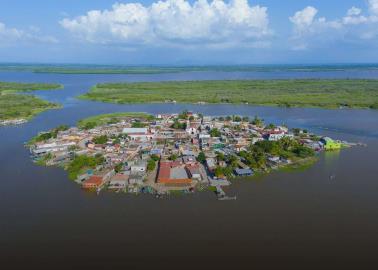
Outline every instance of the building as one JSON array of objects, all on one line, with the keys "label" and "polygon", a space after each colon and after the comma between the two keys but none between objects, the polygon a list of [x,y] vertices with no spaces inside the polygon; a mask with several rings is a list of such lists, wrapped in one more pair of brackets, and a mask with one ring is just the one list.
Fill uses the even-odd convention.
[{"label": "building", "polygon": [[146,128],[124,128],[123,131],[123,133],[130,135],[129,134],[139,133],[142,134],[146,134],[148,133],[148,129]]},{"label": "building", "polygon": [[209,171],[213,172],[215,170],[216,166],[216,162],[214,158],[206,158],[206,164]]},{"label": "building", "polygon": [[131,173],[134,174],[139,174],[144,173],[146,172],[147,164],[145,161],[140,161],[132,165],[131,166]]},{"label": "building", "polygon": [[128,183],[129,177],[128,175],[122,174],[115,174],[111,179],[108,186],[109,189],[122,189],[126,187]]},{"label": "building", "polygon": [[185,167],[178,162],[174,162],[162,161],[159,165],[159,171],[158,173],[157,182],[166,185],[191,185],[192,181],[189,177]]},{"label": "building", "polygon": [[324,149],[328,151],[331,150],[337,150],[341,149],[342,145],[340,142],[337,142],[332,139],[328,137],[325,137],[321,138],[320,142],[324,145]]},{"label": "building", "polygon": [[274,132],[269,134],[268,135],[268,140],[271,141],[276,141],[280,140],[285,137],[285,133],[283,132]]},{"label": "building", "polygon": [[186,168],[188,175],[190,178],[199,180],[201,179],[201,175],[198,163],[197,165],[186,166],[185,168]]},{"label": "building", "polygon": [[91,176],[81,184],[84,189],[97,189],[101,188],[104,184],[105,182],[102,176]]},{"label": "building", "polygon": [[247,176],[251,176],[253,175],[253,171],[250,169],[240,169],[238,168],[234,170],[235,175],[240,177],[245,176],[243,177]]}]

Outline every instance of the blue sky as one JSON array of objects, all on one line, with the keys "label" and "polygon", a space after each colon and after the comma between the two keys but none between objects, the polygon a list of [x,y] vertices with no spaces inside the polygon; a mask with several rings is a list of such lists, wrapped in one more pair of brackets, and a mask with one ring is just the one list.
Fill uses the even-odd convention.
[{"label": "blue sky", "polygon": [[378,62],[378,0],[258,0],[208,1],[204,0],[192,1],[179,0],[159,1],[140,1],[70,0],[60,1],[56,0],[42,1],[0,0],[0,62],[44,62],[67,63],[130,64],[268,64],[295,63],[353,63]]}]

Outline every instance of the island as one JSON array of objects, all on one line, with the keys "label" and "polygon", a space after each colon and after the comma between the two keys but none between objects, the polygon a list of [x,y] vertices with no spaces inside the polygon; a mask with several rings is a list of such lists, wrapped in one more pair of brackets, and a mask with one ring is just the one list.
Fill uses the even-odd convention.
[{"label": "island", "polygon": [[38,83],[26,83],[4,82],[0,82],[0,125],[20,124],[26,122],[36,115],[46,110],[51,109],[60,108],[58,104],[49,102],[32,95],[20,94],[23,92],[29,92],[39,90],[46,90],[61,89],[62,85],[58,84]]},{"label": "island", "polygon": [[94,116],[79,122],[77,127],[60,126],[47,132],[41,132],[28,143],[32,159],[39,165],[48,166],[59,166],[67,170],[69,178],[77,182],[83,189],[93,191],[109,190],[128,193],[150,193],[158,197],[175,194],[190,193],[197,191],[208,190],[214,191],[220,200],[236,199],[226,195],[224,188],[236,180],[269,173],[273,170],[304,168],[316,162],[320,152],[337,150],[354,145],[353,144],[315,135],[306,130],[271,124],[265,124],[263,120],[257,117],[251,118],[244,116],[223,116],[213,117],[185,111],[177,114],[163,114],[151,115],[143,113],[119,113]]},{"label": "island", "polygon": [[213,103],[262,105],[270,106],[339,108],[365,108],[378,109],[378,80],[318,80],[308,79],[300,80],[297,79],[293,80],[246,80],[224,81],[189,81],[122,83],[113,83],[99,84],[95,86],[87,93],[79,98],[97,101],[116,103],[193,103],[200,104]]},{"label": "island", "polygon": [[3,64],[0,63],[0,71],[23,71],[37,73],[75,74],[158,74],[171,73],[194,72],[299,72],[316,72],[339,71],[376,70],[377,66],[373,64],[365,64],[313,65],[212,65],[186,66],[169,66],[147,65],[143,66],[139,65],[110,65],[88,64]]}]

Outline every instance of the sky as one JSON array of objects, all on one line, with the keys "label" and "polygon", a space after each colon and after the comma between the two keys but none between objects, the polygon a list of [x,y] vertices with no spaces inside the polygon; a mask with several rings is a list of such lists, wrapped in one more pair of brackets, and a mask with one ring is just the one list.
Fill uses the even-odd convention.
[{"label": "sky", "polygon": [[126,1],[98,0],[56,0],[42,1],[0,0],[0,62],[39,63],[73,63],[143,65],[149,64],[172,65],[249,64],[320,64],[343,63],[378,63],[378,0],[213,0],[197,0],[193,1],[177,0],[130,0]]}]

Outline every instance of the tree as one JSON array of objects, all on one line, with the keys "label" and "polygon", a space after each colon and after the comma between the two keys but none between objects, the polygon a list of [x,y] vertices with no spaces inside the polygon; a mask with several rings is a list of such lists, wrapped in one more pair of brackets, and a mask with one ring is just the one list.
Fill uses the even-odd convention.
[{"label": "tree", "polygon": [[295,147],[292,152],[299,157],[303,158],[310,157],[315,155],[315,151],[312,149],[308,147],[301,145],[299,145]]},{"label": "tree", "polygon": [[195,120],[194,119],[194,116],[190,116],[189,119],[191,121]]},{"label": "tree", "polygon": [[217,160],[220,161],[225,161],[225,157],[223,153],[219,152],[217,154]]},{"label": "tree", "polygon": [[118,173],[122,171],[123,165],[122,163],[118,163],[114,168],[115,172]]},{"label": "tree", "polygon": [[120,144],[120,142],[121,142],[119,138],[115,138],[117,139],[114,139],[112,143],[113,145]]},{"label": "tree", "polygon": [[263,119],[259,118],[260,117],[255,116],[253,120],[251,121],[251,125],[252,124],[258,127],[263,127],[264,123]]},{"label": "tree", "polygon": [[220,167],[216,167],[214,171],[215,176],[218,177],[223,177],[224,176],[223,171],[224,170]]},{"label": "tree", "polygon": [[206,157],[204,153],[204,152],[201,151],[198,156],[197,159],[197,161],[201,163],[205,163],[206,159]]},{"label": "tree", "polygon": [[174,154],[172,154],[169,158],[169,160],[174,161],[178,158],[178,155]]},{"label": "tree", "polygon": [[156,161],[152,159],[150,159],[147,164],[147,170],[149,171],[153,171],[155,169],[156,165]]},{"label": "tree", "polygon": [[106,135],[101,135],[103,136],[98,136],[93,138],[93,142],[96,144],[105,144],[107,142],[108,138]]},{"label": "tree", "polygon": [[210,130],[210,136],[213,137],[219,137],[221,136],[221,132],[216,128],[214,128]]},{"label": "tree", "polygon": [[178,118],[181,119],[186,119],[184,120],[188,119],[188,112],[189,111],[185,110],[179,114]]},{"label": "tree", "polygon": [[176,119],[175,119],[173,124],[172,124],[171,128],[178,129],[186,129],[186,123],[181,123]]},{"label": "tree", "polygon": [[271,123],[265,127],[267,128],[265,129],[274,129],[277,127],[272,123]]},{"label": "tree", "polygon": [[151,159],[155,161],[158,161],[160,158],[158,155],[154,154],[152,156],[151,154]]},{"label": "tree", "polygon": [[233,121],[236,122],[241,122],[242,118],[239,116],[233,116]]},{"label": "tree", "polygon": [[97,123],[95,122],[88,122],[82,127],[86,130],[87,130],[95,128],[97,125]]},{"label": "tree", "polygon": [[232,117],[230,116],[226,116],[226,120],[229,121],[233,120],[232,119]]},{"label": "tree", "polygon": [[132,124],[132,128],[143,128],[147,125],[146,124],[138,121],[137,122],[133,122]]},{"label": "tree", "polygon": [[249,121],[249,117],[247,116],[245,116],[242,118],[243,122],[248,122]]}]

